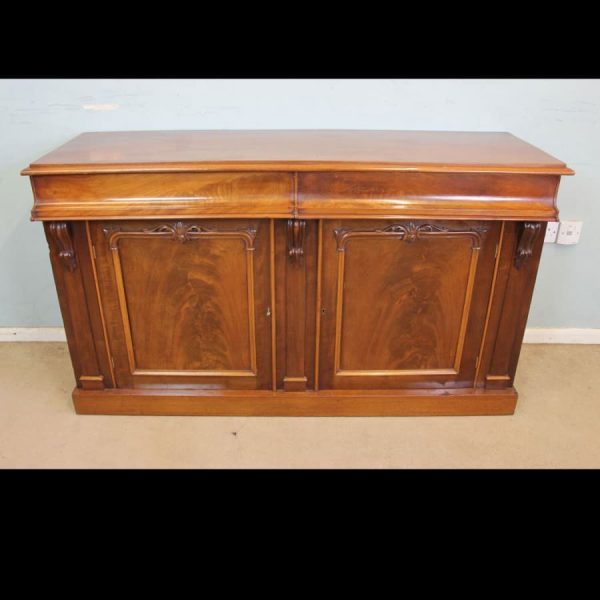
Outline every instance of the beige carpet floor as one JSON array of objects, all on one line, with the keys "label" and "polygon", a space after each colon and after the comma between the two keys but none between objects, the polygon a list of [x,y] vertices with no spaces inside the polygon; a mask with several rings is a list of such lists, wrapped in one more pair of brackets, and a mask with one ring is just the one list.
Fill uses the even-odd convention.
[{"label": "beige carpet floor", "polygon": [[421,468],[600,468],[600,346],[566,345],[524,345],[516,381],[520,396],[515,415],[500,417],[295,418],[235,417],[147,417],[79,416],[74,413],[70,393],[75,384],[65,343],[0,343],[0,468]]}]

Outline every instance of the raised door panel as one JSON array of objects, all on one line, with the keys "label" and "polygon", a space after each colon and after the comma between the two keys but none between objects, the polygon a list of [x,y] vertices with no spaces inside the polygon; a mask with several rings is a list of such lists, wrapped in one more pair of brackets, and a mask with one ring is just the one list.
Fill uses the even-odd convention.
[{"label": "raised door panel", "polygon": [[494,258],[500,225],[494,223],[459,221],[325,221],[322,235],[322,290],[320,357],[320,387],[343,389],[388,389],[408,387],[468,387],[473,386],[494,267]]},{"label": "raised door panel", "polygon": [[95,251],[100,292],[118,387],[155,387],[265,389],[271,385],[271,275],[269,267],[270,221],[223,220],[219,221],[134,221],[92,224],[91,231]]}]

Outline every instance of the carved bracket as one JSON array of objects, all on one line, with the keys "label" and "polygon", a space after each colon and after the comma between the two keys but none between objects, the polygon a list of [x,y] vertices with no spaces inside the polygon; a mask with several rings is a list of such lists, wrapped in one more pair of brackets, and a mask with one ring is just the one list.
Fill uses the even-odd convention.
[{"label": "carved bracket", "polygon": [[68,271],[74,271],[77,266],[77,262],[71,233],[69,224],[66,222],[51,222],[47,228],[56,248],[58,257]]},{"label": "carved bracket", "polygon": [[521,231],[518,242],[514,260],[515,267],[519,269],[530,259],[533,253],[533,246],[535,241],[541,230],[541,223],[537,222],[523,222]]},{"label": "carved bracket", "polygon": [[383,236],[395,237],[408,243],[413,243],[419,239],[430,236],[449,237],[457,237],[461,236],[470,238],[474,249],[478,249],[481,247],[482,235],[489,230],[487,226],[475,226],[465,230],[454,230],[444,227],[432,224],[416,224],[411,222],[400,224],[393,224],[384,228],[369,230],[338,229],[334,231],[337,242],[337,250],[344,253],[347,240],[353,237],[360,237]]},{"label": "carved bracket", "polygon": [[295,262],[301,258],[304,254],[303,245],[306,225],[306,221],[295,219],[289,219],[287,225],[288,254],[292,262]]}]

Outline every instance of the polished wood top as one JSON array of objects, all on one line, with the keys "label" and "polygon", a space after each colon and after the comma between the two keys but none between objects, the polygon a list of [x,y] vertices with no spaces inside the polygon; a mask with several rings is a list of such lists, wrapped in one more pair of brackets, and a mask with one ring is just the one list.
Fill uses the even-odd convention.
[{"label": "polished wood top", "polygon": [[574,173],[564,163],[509,133],[500,132],[373,131],[347,130],[216,130],[212,131],[160,131],[94,132],[84,133],[39,159],[22,171],[22,175],[202,171],[345,171],[351,170],[387,171],[550,174],[555,175],[570,175]]}]

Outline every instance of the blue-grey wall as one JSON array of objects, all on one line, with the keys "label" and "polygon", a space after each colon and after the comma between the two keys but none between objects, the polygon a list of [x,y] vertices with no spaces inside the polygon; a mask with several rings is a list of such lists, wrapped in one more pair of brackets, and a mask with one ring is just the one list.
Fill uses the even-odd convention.
[{"label": "blue-grey wall", "polygon": [[531,327],[600,327],[600,236],[593,231],[600,215],[600,80],[0,80],[0,327],[53,326],[62,325],[41,224],[28,221],[32,198],[29,180],[18,175],[22,167],[83,131],[159,129],[236,129],[323,128],[509,131],[559,158],[577,171],[576,176],[563,178],[559,192],[560,218],[584,220],[581,244],[574,246],[546,245],[529,321]]}]

